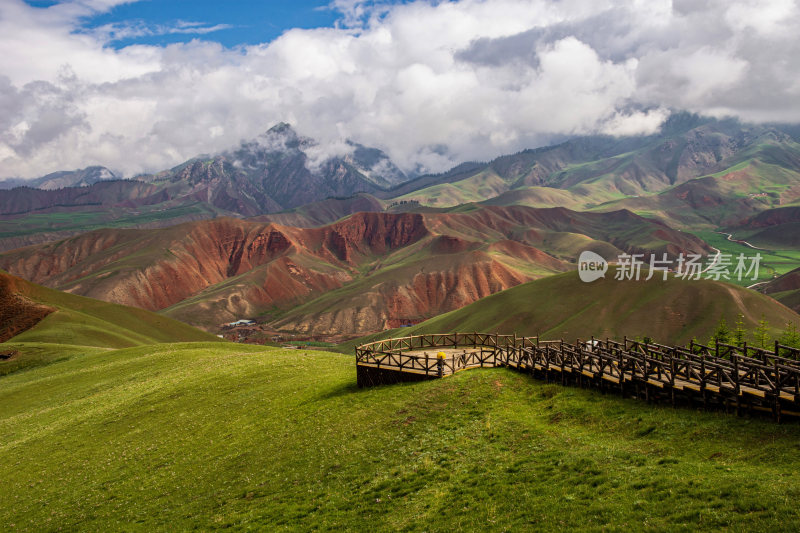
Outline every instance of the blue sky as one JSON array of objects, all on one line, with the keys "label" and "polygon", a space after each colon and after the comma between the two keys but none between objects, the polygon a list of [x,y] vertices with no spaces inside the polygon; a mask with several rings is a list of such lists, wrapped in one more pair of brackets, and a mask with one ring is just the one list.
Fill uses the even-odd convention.
[{"label": "blue sky", "polygon": [[[147,35],[127,36],[108,42],[107,46],[119,49],[132,44],[160,45],[201,39],[217,42],[228,48],[271,42],[289,29],[309,29],[333,26],[342,19],[342,15],[330,0],[139,0],[115,6],[106,12],[85,18],[82,22],[83,29],[90,30],[109,25],[149,29],[152,34]],[[44,8],[58,4],[58,0],[25,0],[29,6]],[[385,0],[380,3],[389,6],[403,2]]]},{"label": "blue sky", "polygon": [[[206,26],[227,25],[232,27],[206,34],[201,38],[218,42],[226,46],[249,45],[272,41],[289,28],[307,29],[333,25],[338,14],[328,7],[329,2],[325,0],[304,0],[282,1],[243,0],[146,0],[117,6],[108,13],[92,18],[87,26],[94,27],[106,24],[134,21],[142,21],[149,26],[163,25],[173,27],[181,21],[202,23]],[[188,41],[199,36],[192,34],[168,34],[120,40],[110,43],[117,48],[133,43],[146,44],[159,44]]]}]

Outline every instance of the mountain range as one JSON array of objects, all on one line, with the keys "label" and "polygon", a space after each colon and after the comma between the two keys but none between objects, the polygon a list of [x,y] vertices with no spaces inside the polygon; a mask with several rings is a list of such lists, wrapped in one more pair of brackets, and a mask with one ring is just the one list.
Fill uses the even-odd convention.
[{"label": "mountain range", "polygon": [[[377,193],[408,178],[379,150],[348,141],[344,155],[318,156],[316,142],[300,136],[286,124],[278,124],[254,140],[243,142],[235,149],[215,155],[194,158],[172,169],[121,181],[103,167],[91,167],[82,171],[54,173],[6,191],[0,197],[0,249],[9,249],[70,236],[95,227],[161,227],[187,221],[225,216],[244,217],[276,212],[332,197],[353,195],[360,192]],[[6,185],[17,184],[20,180],[6,180]]]},{"label": "mountain range", "polygon": [[[581,210],[608,211],[625,209],[660,219],[677,228],[731,226],[764,210],[800,201],[800,149],[796,128],[746,125],[735,121],[706,119],[679,113],[666,122],[660,134],[641,137],[584,136],[553,146],[500,157],[488,163],[464,163],[443,174],[420,176],[410,180],[382,151],[349,142],[347,154],[325,157],[313,140],[299,136],[288,124],[278,124],[257,138],[218,155],[197,157],[169,170],[120,181],[95,181],[86,177],[76,182],[86,186],[54,189],[55,174],[34,181],[48,190],[17,187],[0,196],[0,250],[66,237],[96,227],[156,227],[216,216],[248,217],[281,213],[275,220],[306,225],[326,224],[369,205],[369,210],[408,210],[415,207],[449,208],[473,202],[498,205],[561,206]],[[99,171],[104,177],[114,176],[104,169]],[[80,213],[79,218],[58,215]],[[86,175],[89,169],[71,175]],[[320,217],[319,210],[331,212]]]},{"label": "mountain range", "polygon": [[678,113],[669,119],[658,134],[634,137],[589,136],[576,138],[554,146],[519,152],[487,162],[466,162],[445,173],[410,178],[381,151],[351,142],[335,153],[302,136],[286,124],[278,124],[259,137],[216,155],[197,157],[169,170],[121,181],[104,169],[52,174],[33,183],[41,188],[17,187],[0,195],[0,268],[49,287],[158,312],[215,332],[223,322],[250,317],[271,330],[324,335],[356,335],[426,320],[514,286],[574,268],[580,251],[591,250],[612,261],[621,253],[676,257],[683,252],[711,256],[717,251],[698,237],[702,232],[727,231],[760,246],[794,250],[800,215],[800,151],[796,128],[772,125],[750,125]]},{"label": "mountain range", "polygon": [[84,169],[72,171],[60,171],[52,173],[37,179],[27,180],[16,178],[7,178],[0,181],[0,190],[21,187],[27,187],[45,190],[51,190],[69,187],[86,187],[102,181],[120,179],[113,172],[106,168],[101,166],[92,166]]}]

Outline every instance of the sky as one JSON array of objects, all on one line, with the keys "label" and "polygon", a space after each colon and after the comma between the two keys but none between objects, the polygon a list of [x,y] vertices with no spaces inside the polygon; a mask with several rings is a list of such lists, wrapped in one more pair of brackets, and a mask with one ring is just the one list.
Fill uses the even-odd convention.
[{"label": "sky", "polygon": [[671,111],[686,111],[753,122],[800,122],[800,0],[456,0],[450,1],[314,0],[0,0],[0,177],[34,178],[55,171],[102,165],[125,177],[169,168],[199,154],[217,153],[259,135],[278,122],[288,122],[301,134],[318,140],[318,153],[334,156],[351,149],[345,139],[382,149],[405,171],[440,172],[466,160],[483,160],[582,134],[630,135],[655,133]]}]

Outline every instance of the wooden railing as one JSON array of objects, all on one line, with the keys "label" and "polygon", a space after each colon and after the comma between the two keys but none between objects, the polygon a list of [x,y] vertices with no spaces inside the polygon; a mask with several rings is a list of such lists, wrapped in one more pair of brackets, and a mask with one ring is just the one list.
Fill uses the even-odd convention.
[{"label": "wooden railing", "polygon": [[[377,341],[355,348],[358,372],[369,372],[369,379],[359,377],[359,386],[397,381],[397,372],[405,375],[414,374],[414,379],[441,378],[468,368],[506,366],[547,379],[559,379],[563,384],[574,383],[618,390],[624,395],[633,395],[650,400],[689,401],[701,400],[704,406],[722,406],[726,409],[770,410],[778,421],[782,413],[800,416],[800,349],[776,344],[772,350],[719,343],[714,348],[693,342],[688,347],[670,346],[627,339],[622,341],[593,339],[570,343],[563,340],[542,341],[536,337],[479,333],[452,333],[411,336]],[[446,349],[443,357],[436,354]]]}]

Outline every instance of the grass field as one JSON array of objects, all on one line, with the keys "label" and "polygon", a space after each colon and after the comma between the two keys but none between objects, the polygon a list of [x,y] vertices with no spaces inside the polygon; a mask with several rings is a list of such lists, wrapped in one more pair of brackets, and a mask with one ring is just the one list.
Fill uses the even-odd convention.
[{"label": "grass field", "polygon": [[74,212],[35,213],[17,217],[9,217],[0,221],[0,238],[17,237],[41,232],[62,231],[77,231],[84,232],[104,228],[127,228],[169,221],[173,219],[182,220],[212,218],[218,215],[218,211],[201,202],[178,207],[146,206],[137,211],[118,209],[96,211]]},{"label": "grass field", "polygon": [[88,355],[0,378],[0,521],[8,531],[75,530],[171,530],[224,528],[278,530],[468,530],[557,529],[604,530],[791,529],[800,517],[796,502],[800,494],[800,425],[657,407],[596,392],[545,384],[505,369],[472,370],[440,381],[357,390],[353,356],[280,350],[229,344],[179,344],[138,347]]}]

